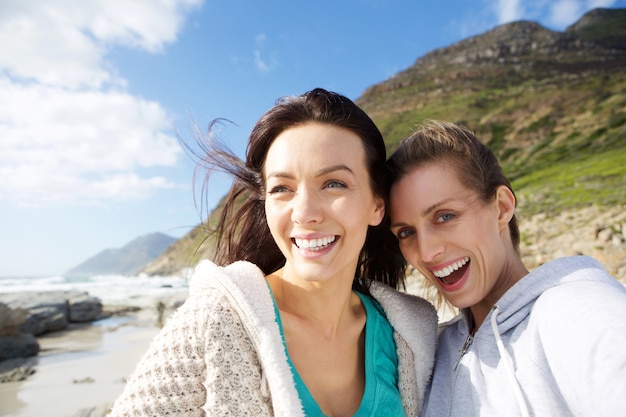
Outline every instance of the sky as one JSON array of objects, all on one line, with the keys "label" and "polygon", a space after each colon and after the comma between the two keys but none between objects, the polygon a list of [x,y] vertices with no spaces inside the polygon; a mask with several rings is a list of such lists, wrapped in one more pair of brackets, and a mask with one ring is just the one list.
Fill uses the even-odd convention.
[{"label": "sky", "polygon": [[232,121],[221,128],[218,136],[243,159],[249,132],[258,118],[282,96],[299,94],[319,86],[357,99],[365,90],[403,70],[430,51],[485,32],[501,24],[518,20],[533,20],[550,29],[561,31],[595,7],[624,8],[626,0],[452,0],[439,2],[408,0],[321,0],[304,2],[284,0],[0,0],[0,277],[60,275],[106,248],[119,248],[139,236],[158,231],[179,239],[200,222],[229,188],[229,177],[213,176],[206,201],[202,204],[192,184],[195,163],[184,151],[176,137],[192,143],[195,127],[205,132],[212,119],[223,118]]}]

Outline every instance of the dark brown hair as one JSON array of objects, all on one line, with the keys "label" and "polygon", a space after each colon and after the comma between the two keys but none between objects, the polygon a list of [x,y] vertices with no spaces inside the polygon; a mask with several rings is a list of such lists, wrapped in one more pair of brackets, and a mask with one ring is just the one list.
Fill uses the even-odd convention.
[{"label": "dark brown hair", "polygon": [[[496,156],[489,147],[485,145],[469,130],[453,123],[432,120],[422,126],[410,136],[402,141],[397,149],[389,158],[388,165],[393,182],[397,182],[407,174],[416,168],[428,162],[444,160],[451,163],[455,169],[458,177],[465,186],[475,191],[483,202],[491,202],[495,198],[497,188],[503,184],[513,192],[510,182],[505,176]],[[514,249],[519,252],[520,233],[515,215],[509,220],[509,230]]]},{"label": "dark brown hair", "polygon": [[[361,139],[365,151],[367,168],[373,194],[383,199],[387,208],[390,182],[386,166],[386,151],[381,133],[368,115],[347,97],[318,88],[298,96],[282,98],[258,120],[249,137],[245,163],[219,144],[211,133],[212,125],[206,138],[200,144],[202,151],[199,167],[208,169],[207,176],[212,172],[221,171],[232,174],[235,180],[225,200],[218,225],[214,230],[216,241],[216,263],[223,265],[242,260],[254,263],[267,275],[284,266],[285,259],[271,235],[266,219],[264,202],[265,188],[263,173],[266,156],[271,145],[276,137],[285,130],[304,123],[315,122],[341,127],[350,130]],[[354,288],[366,292],[371,281],[379,281],[396,288],[404,284],[406,263],[399,250],[397,241],[389,229],[389,218],[386,212],[381,225],[369,227],[365,242],[360,254],[355,277]]]}]

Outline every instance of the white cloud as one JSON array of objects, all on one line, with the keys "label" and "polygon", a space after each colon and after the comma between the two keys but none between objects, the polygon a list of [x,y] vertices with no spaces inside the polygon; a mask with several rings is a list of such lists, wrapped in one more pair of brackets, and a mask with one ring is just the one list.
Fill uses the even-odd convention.
[{"label": "white cloud", "polygon": [[585,1],[581,0],[559,0],[552,5],[551,4],[548,22],[553,25],[560,28],[564,28],[574,23],[585,13],[595,8],[606,7],[612,7],[616,2],[615,0],[589,0]]},{"label": "white cloud", "polygon": [[[76,26],[67,25],[41,14],[5,16],[0,20],[0,48],[3,52],[0,56],[0,66],[5,74],[9,74],[15,80],[30,81],[69,88],[89,87],[96,88],[107,82],[112,82],[112,75],[106,71],[103,60],[105,49],[91,39]],[[0,14],[7,11],[0,9]]]},{"label": "white cloud", "polygon": [[202,0],[177,0],[173,1],[163,0],[159,1],[149,0],[99,0],[95,9],[89,10],[89,29],[96,38],[106,41],[138,47],[153,52],[162,50],[164,44],[175,41],[178,32],[183,22],[184,12],[200,4]]},{"label": "white cloud", "polygon": [[[492,17],[488,19],[498,25],[518,20],[532,20],[547,25],[558,30],[561,30],[574,23],[585,13],[597,7],[613,7],[618,2],[615,0],[499,0],[485,0],[487,14]],[[477,26],[475,23],[471,28]],[[473,32],[480,32],[478,29]],[[468,26],[467,21],[464,26]],[[481,16],[480,11],[477,15]]]},{"label": "white cloud", "polygon": [[78,2],[71,0],[35,0],[23,1],[14,0],[0,3],[0,149],[0,199],[28,205],[52,202],[91,202],[145,198],[154,190],[172,187],[173,183],[160,176],[141,178],[141,168],[175,165],[181,151],[172,133],[171,119],[160,104],[130,95],[125,89],[126,82],[105,58],[112,47],[123,46],[155,52],[161,51],[165,44],[175,41],[187,11],[199,5],[202,0],[101,0]]},{"label": "white cloud", "polygon": [[[16,85],[5,78],[0,80],[0,89],[9,100],[0,99],[0,176],[3,180],[0,184],[0,198],[13,200],[23,204],[30,204],[54,201],[84,201],[86,197],[92,200],[90,181],[98,185],[104,177],[128,175],[143,167],[166,166],[174,165],[180,152],[176,139],[164,132],[172,126],[169,118],[158,104],[133,97],[124,92],[106,91],[70,91],[42,85]],[[163,181],[153,181],[149,179],[141,182],[127,182],[128,187],[135,189],[139,183],[150,188],[160,188],[172,185]],[[119,197],[125,199],[133,195],[118,187]],[[115,198],[115,193],[108,193],[101,198]],[[136,197],[146,196],[145,192],[139,192]]]},{"label": "white cloud", "polygon": [[254,60],[255,66],[259,72],[265,73],[270,71],[270,65],[265,62],[261,56],[261,52],[259,50],[255,50],[254,53]]},{"label": "white cloud", "polygon": [[256,48],[254,52],[254,64],[258,71],[262,73],[266,73],[274,69],[277,65],[276,59],[272,57],[269,62],[262,57],[262,50],[267,39],[265,33],[259,33],[255,38]]},{"label": "white cloud", "polygon": [[575,0],[559,0],[553,4],[550,9],[549,22],[558,27],[565,27],[573,23],[582,15],[584,7],[581,1]]},{"label": "white cloud", "polygon": [[499,24],[507,23],[518,20],[523,16],[523,12],[520,4],[520,0],[497,0],[495,5]]}]

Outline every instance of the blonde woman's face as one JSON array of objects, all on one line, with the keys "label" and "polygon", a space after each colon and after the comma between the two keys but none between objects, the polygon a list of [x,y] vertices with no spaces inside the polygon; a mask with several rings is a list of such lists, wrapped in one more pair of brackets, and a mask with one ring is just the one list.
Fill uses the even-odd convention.
[{"label": "blonde woman's face", "polygon": [[391,189],[390,202],[391,229],[399,240],[401,250],[408,262],[419,270],[426,278],[432,282],[449,302],[459,308],[469,307],[492,297],[498,298],[503,292],[502,278],[509,253],[502,234],[509,222],[502,212],[498,197],[492,202],[486,203],[480,200],[476,192],[463,185],[452,165],[442,162],[430,162],[411,171],[397,182]]},{"label": "blonde woman's face", "polygon": [[360,252],[365,241],[368,225],[379,225],[384,213],[384,202],[373,195],[365,160],[365,155],[361,139],[354,133],[344,128],[318,123],[309,123],[284,130],[273,142],[266,157],[264,175],[266,186],[265,207],[268,224],[272,235],[286,259],[283,277],[293,280],[313,282],[327,281],[337,278],[352,281]]}]

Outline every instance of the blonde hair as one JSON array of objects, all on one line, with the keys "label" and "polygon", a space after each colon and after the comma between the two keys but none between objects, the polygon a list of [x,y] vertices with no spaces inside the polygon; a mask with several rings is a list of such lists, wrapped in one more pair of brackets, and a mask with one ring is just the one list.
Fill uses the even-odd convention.
[{"label": "blonde hair", "polygon": [[[504,185],[515,195],[511,185],[496,157],[492,150],[478,139],[470,130],[450,122],[435,120],[428,120],[407,138],[402,141],[389,159],[387,165],[391,175],[392,184],[397,182],[414,169],[428,162],[445,160],[455,168],[459,179],[466,187],[475,191],[483,202],[490,202],[495,198],[498,187]],[[509,222],[509,230],[514,249],[519,253],[520,234],[515,214]]]}]

